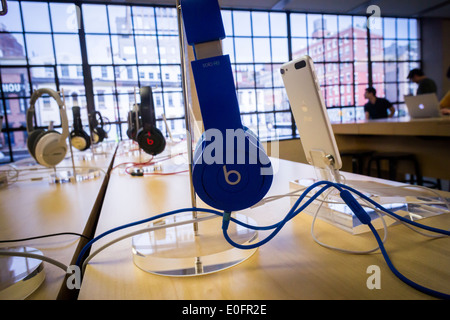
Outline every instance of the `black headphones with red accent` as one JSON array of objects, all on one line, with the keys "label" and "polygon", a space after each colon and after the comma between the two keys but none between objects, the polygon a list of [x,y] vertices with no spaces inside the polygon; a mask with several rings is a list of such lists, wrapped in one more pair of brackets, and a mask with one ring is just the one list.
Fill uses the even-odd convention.
[{"label": "black headphones with red accent", "polygon": [[140,92],[141,102],[139,106],[139,111],[141,116],[142,126],[136,134],[136,140],[142,150],[148,154],[152,155],[156,155],[164,151],[166,145],[166,141],[164,136],[160,130],[156,126],[156,120],[153,100],[153,96],[151,87],[148,86],[140,88]]}]

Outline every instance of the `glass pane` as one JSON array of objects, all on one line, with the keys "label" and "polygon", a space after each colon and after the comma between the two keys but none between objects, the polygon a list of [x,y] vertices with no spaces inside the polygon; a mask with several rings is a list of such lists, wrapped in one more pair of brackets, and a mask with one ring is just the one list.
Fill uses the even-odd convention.
[{"label": "glass pane", "polygon": [[409,64],[408,62],[400,62],[397,64],[398,68],[398,81],[408,81],[407,77],[409,73],[410,69]]},{"label": "glass pane", "polygon": [[256,111],[256,97],[255,90],[253,89],[243,89],[237,91],[240,110],[241,113],[252,112]]},{"label": "glass pane", "polygon": [[307,36],[306,19],[306,14],[290,14],[291,34],[292,37],[305,37]]},{"label": "glass pane", "polygon": [[371,42],[371,57],[373,61],[383,61],[384,57],[384,55],[383,40],[380,38],[372,38],[370,44]]},{"label": "glass pane", "polygon": [[343,108],[341,109],[342,115],[342,123],[351,122],[355,121],[356,114],[355,112],[355,108]]},{"label": "glass pane", "polygon": [[136,54],[135,49],[134,40],[132,36],[124,35],[112,35],[111,38],[113,57],[114,64],[136,64]]},{"label": "glass pane", "polygon": [[25,29],[25,31],[32,32],[51,32],[49,16],[48,4],[43,2],[32,2],[22,2],[22,10],[23,18]]},{"label": "glass pane", "polygon": [[8,1],[8,14],[3,16],[0,16],[0,25],[3,25],[4,31],[13,32],[15,31],[22,32],[22,22],[20,12],[19,3],[16,1]]},{"label": "glass pane", "polygon": [[339,64],[337,63],[327,63],[325,69],[325,84],[328,85],[339,84]]},{"label": "glass pane", "polygon": [[322,15],[318,14],[308,14],[308,20],[307,18],[308,24],[308,36],[311,37],[322,37],[323,35],[323,30]]},{"label": "glass pane", "polygon": [[394,39],[396,36],[396,19],[394,18],[385,18],[383,19],[384,25],[384,38]]},{"label": "glass pane", "polygon": [[160,59],[160,64],[179,64],[180,62],[179,40],[177,36],[159,36],[158,39]]},{"label": "glass pane", "polygon": [[176,10],[175,8],[170,8],[157,7],[155,10],[158,32],[160,34],[166,34],[177,35],[178,33],[177,15]]},{"label": "glass pane", "polygon": [[385,63],[385,81],[388,82],[396,82],[397,80],[397,67],[395,62],[391,62],[389,63]]},{"label": "glass pane", "polygon": [[254,61],[257,62],[269,62],[271,61],[270,42],[269,38],[253,38],[254,48]]},{"label": "glass pane", "polygon": [[276,131],[275,135],[276,137],[293,135],[292,134],[292,129],[291,125],[292,123],[291,114],[287,112],[280,112],[275,114]]},{"label": "glass pane", "polygon": [[[273,86],[276,87],[283,87],[284,89],[284,86],[280,71],[281,65],[282,64],[273,64],[272,66],[272,70]],[[268,65],[267,67],[269,67]]]},{"label": "glass pane", "polygon": [[235,36],[251,36],[251,27],[250,16],[250,12],[242,11],[233,11],[234,32]]},{"label": "glass pane", "polygon": [[373,79],[372,77],[373,83],[379,83],[384,82],[384,64],[382,63],[372,63],[372,69]]},{"label": "glass pane", "polygon": [[84,95],[85,91],[83,75],[83,70],[81,65],[58,65],[57,70],[60,86],[64,90],[66,97],[71,95],[67,93],[75,91],[79,95]]},{"label": "glass pane", "polygon": [[409,60],[420,60],[421,58],[421,56],[420,41],[413,40],[408,43],[410,43]]},{"label": "glass pane", "polygon": [[1,89],[3,93],[4,97],[10,98],[21,97],[30,97],[30,87],[28,77],[27,69],[23,68],[2,68],[1,71],[2,86]]},{"label": "glass pane", "polygon": [[396,49],[397,51],[396,41],[394,40],[384,40],[384,48],[385,60],[391,61],[392,60],[397,60],[397,54]]},{"label": "glass pane", "polygon": [[50,65],[55,63],[52,38],[50,34],[26,34],[27,52],[30,65],[31,64],[46,65],[44,64]]},{"label": "glass pane", "polygon": [[228,37],[223,40],[222,41],[222,46],[223,54],[228,56],[229,54],[231,63],[234,63],[234,43],[233,38],[229,37]]},{"label": "glass pane", "polygon": [[18,33],[17,34],[11,33],[0,33],[0,43],[1,48],[0,53],[1,51],[0,58],[0,65],[18,65],[18,64],[22,65],[27,63],[25,53],[25,49],[23,35]]},{"label": "glass pane", "polygon": [[299,39],[295,38],[292,38],[291,42],[292,50],[292,55],[294,59],[308,54],[308,46],[307,39],[302,39],[304,38]]},{"label": "glass pane", "polygon": [[121,66],[119,67],[115,67],[115,74],[117,90],[117,93],[127,93],[130,91],[134,91],[134,87],[138,87],[138,81],[137,68],[134,66]]},{"label": "glass pane", "polygon": [[354,75],[356,84],[357,83],[368,83],[368,76],[367,63],[365,62],[355,62],[354,66],[355,70],[355,75]]},{"label": "glass pane", "polygon": [[108,33],[108,22],[106,9],[106,5],[99,5],[83,4],[82,9],[83,19],[85,31],[87,33]]},{"label": "glass pane", "polygon": [[363,61],[367,61],[368,59],[367,40],[365,39],[355,39],[353,40],[354,48],[354,59],[356,60]]},{"label": "glass pane", "polygon": [[77,11],[81,9],[73,4],[54,3],[50,3],[50,7],[52,22],[52,27],[54,32],[64,32],[77,33],[78,31],[79,22],[78,15]]},{"label": "glass pane", "polygon": [[397,18],[397,38],[402,39],[408,39],[409,33],[408,29],[409,27],[409,20],[407,19],[403,19],[399,18],[398,20]]},{"label": "glass pane", "polygon": [[32,67],[34,68],[30,68],[31,80],[33,88],[33,91],[38,89],[41,88],[48,88],[52,89],[56,91],[57,90],[56,86],[55,77],[55,69],[52,67]]},{"label": "glass pane", "polygon": [[[341,47],[341,51],[344,47],[345,46],[338,46],[338,43],[343,40],[334,39],[336,38],[331,38],[329,39],[324,39],[324,43],[325,53],[324,51],[325,57],[325,61],[338,61],[339,59],[339,54],[340,50],[337,48]],[[310,50],[314,56],[315,55],[317,54],[322,55],[322,53],[320,52],[316,52],[317,48],[313,48]],[[349,45],[346,46],[349,47]]]},{"label": "glass pane", "polygon": [[397,43],[397,52],[398,60],[402,61],[409,60],[409,44],[408,40],[398,40]]},{"label": "glass pane", "polygon": [[254,88],[255,84],[255,73],[254,68],[252,64],[247,65],[245,64],[240,64],[236,66],[236,72],[237,88]]},{"label": "glass pane", "polygon": [[272,65],[270,64],[256,64],[255,66],[255,70],[256,86],[259,88],[267,88],[272,87]]},{"label": "glass pane", "polygon": [[[258,126],[259,130],[258,134],[260,139],[266,139],[271,136],[275,137],[275,132],[273,132],[273,128],[275,127],[275,123],[274,114],[270,113],[266,113],[268,114],[258,114]],[[272,130],[268,129],[271,128]]]},{"label": "glass pane", "polygon": [[323,18],[324,27],[325,31],[325,37],[337,37],[338,35],[338,27],[337,16],[333,15],[324,15]]},{"label": "glass pane", "polygon": [[133,18],[134,30],[136,34],[155,34],[156,32],[155,17],[154,8],[150,7],[136,6],[132,7]]},{"label": "glass pane", "polygon": [[283,89],[279,88],[275,88],[273,91],[274,99],[274,106],[275,110],[290,110],[289,101],[287,96],[286,91],[283,87]]},{"label": "glass pane", "polygon": [[354,38],[359,38],[363,39],[367,38],[367,27],[366,29],[367,23],[367,19],[366,17],[358,16],[354,16],[353,19],[353,26]]},{"label": "glass pane", "polygon": [[141,85],[142,86],[161,87],[161,80],[158,76],[160,73],[160,67],[158,66],[139,66],[139,77]]},{"label": "glass pane", "polygon": [[287,18],[285,13],[279,13],[271,12],[270,15],[270,26],[271,36],[274,37],[287,37]]},{"label": "glass pane", "polygon": [[241,62],[253,62],[253,56],[252,43],[251,38],[235,38],[236,61],[236,62],[240,63]]},{"label": "glass pane", "polygon": [[386,93],[385,90],[385,84],[383,83],[378,83],[373,85],[373,86],[376,90],[376,96],[379,97],[384,98]]},{"label": "glass pane", "polygon": [[54,41],[55,45],[56,59],[58,64],[80,64],[82,63],[80,47],[79,38],[78,33],[77,35],[59,34],[54,34]]},{"label": "glass pane", "polygon": [[339,31],[339,36],[342,37],[346,37],[351,38],[353,37],[352,30],[352,16],[347,16],[341,15],[338,17]]},{"label": "glass pane", "polygon": [[288,61],[289,60],[288,51],[288,47],[287,38],[273,38],[271,39],[272,47],[272,61],[275,62],[281,62],[283,63]]},{"label": "glass pane", "polygon": [[258,134],[258,129],[257,118],[256,114],[250,114],[246,115],[243,115],[241,116],[243,125],[250,129],[253,133]]},{"label": "glass pane", "polygon": [[182,88],[181,79],[181,70],[180,66],[162,66],[161,69],[162,77],[162,81],[164,89],[180,89]]},{"label": "glass pane", "polygon": [[112,66],[100,66],[98,67],[91,67],[91,71],[93,83],[94,91],[95,94],[112,93],[115,91],[114,80],[114,71]]},{"label": "glass pane", "polygon": [[159,63],[157,43],[155,36],[136,36],[136,46],[138,61],[139,64]]},{"label": "glass pane", "polygon": [[[324,39],[322,38],[310,38],[309,41],[309,54],[313,60],[314,61],[323,61],[324,59]],[[337,48],[336,50],[336,58],[337,56]],[[332,39],[335,40],[337,39]]]},{"label": "glass pane", "polygon": [[419,31],[420,33],[419,27],[418,20],[414,19],[410,19],[409,22],[409,37],[412,39],[416,39],[420,38],[420,36]]},{"label": "glass pane", "polygon": [[392,103],[399,101],[397,95],[398,87],[397,83],[390,83],[390,84],[386,86],[386,89],[385,98],[391,102]]},{"label": "glass pane", "polygon": [[318,78],[319,85],[324,85],[325,83],[325,64],[321,63],[315,63],[314,65],[314,69],[316,74],[317,80]]},{"label": "glass pane", "polygon": [[86,35],[86,44],[87,48],[88,60],[89,64],[111,64],[112,62],[111,53],[110,40],[109,36],[103,35]]},{"label": "glass pane", "polygon": [[271,89],[258,89],[256,90],[257,100],[257,111],[261,112],[266,111],[272,111],[274,107],[274,103],[273,90]]},{"label": "glass pane", "polygon": [[[368,86],[367,84],[363,84],[361,85],[356,85],[355,88],[355,105],[358,106],[363,106],[367,103],[367,99],[365,97],[365,90],[366,90]],[[390,101],[392,101],[391,99]]]},{"label": "glass pane", "polygon": [[[163,96],[164,98],[165,110],[165,114],[167,118],[172,118],[183,117],[184,115],[184,111],[183,96],[181,91],[172,91],[170,92],[164,92]],[[161,114],[157,114],[158,117],[161,117]]]},{"label": "glass pane", "polygon": [[221,13],[225,31],[226,36],[232,36],[233,34],[232,15],[231,11],[227,10],[221,10]]},{"label": "glass pane", "polygon": [[269,29],[269,16],[267,12],[252,12],[252,20],[253,32],[253,36],[263,36],[268,37],[270,32]]},{"label": "glass pane", "polygon": [[110,32],[113,33],[124,34],[128,34],[132,33],[131,7],[127,6],[110,5],[108,8],[108,12],[110,27]]}]

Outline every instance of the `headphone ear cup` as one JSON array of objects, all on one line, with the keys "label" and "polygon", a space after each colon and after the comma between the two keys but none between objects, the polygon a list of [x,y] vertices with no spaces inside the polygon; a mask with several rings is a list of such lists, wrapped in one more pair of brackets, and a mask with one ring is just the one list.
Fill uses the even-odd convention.
[{"label": "headphone ear cup", "polygon": [[136,139],[138,143],[140,148],[145,152],[151,155],[155,155],[159,154],[164,151],[166,144],[165,138],[162,133],[159,129],[155,127],[149,128],[140,128],[136,135]]},{"label": "headphone ear cup", "polygon": [[93,130],[93,140],[94,144],[95,144],[99,143],[103,141],[106,135],[106,133],[103,128],[99,127],[98,127]]},{"label": "headphone ear cup", "polygon": [[36,142],[35,151],[36,160],[42,165],[49,167],[55,166],[61,162],[64,159],[67,152],[67,145],[64,143],[60,143],[61,134],[59,132],[52,130],[45,132],[40,136]]},{"label": "headphone ear cup", "polygon": [[29,135],[27,141],[27,147],[30,154],[35,160],[36,158],[35,153],[35,149],[36,143],[39,139],[45,132],[45,131],[41,129],[39,129],[32,131]]},{"label": "headphone ear cup", "polygon": [[79,132],[72,131],[70,137],[72,146],[81,151],[85,151],[86,150],[90,147],[90,143],[91,143],[89,135],[83,130]]},{"label": "headphone ear cup", "polygon": [[[256,137],[246,134],[244,147],[239,142],[234,145],[235,150],[226,150],[223,154],[223,162],[215,162],[211,163],[206,156],[204,158],[204,151],[212,152],[211,142],[201,139],[197,145],[194,153],[193,176],[193,182],[194,188],[201,199],[207,204],[217,209],[233,212],[248,208],[259,202],[265,195],[271,186],[273,179],[273,171],[270,160]],[[233,152],[236,159],[233,163],[226,163],[227,159],[225,153]],[[214,154],[216,154],[221,150],[214,150]],[[245,161],[241,162],[243,156]]]}]

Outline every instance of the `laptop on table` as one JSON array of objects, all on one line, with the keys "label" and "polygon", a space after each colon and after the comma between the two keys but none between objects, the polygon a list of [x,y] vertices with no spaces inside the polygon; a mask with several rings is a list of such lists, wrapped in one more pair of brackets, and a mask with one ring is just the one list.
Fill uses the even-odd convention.
[{"label": "laptop on table", "polygon": [[440,104],[435,93],[427,94],[413,96],[405,96],[405,101],[410,117],[414,119],[423,118],[435,118],[441,116],[440,109]]}]

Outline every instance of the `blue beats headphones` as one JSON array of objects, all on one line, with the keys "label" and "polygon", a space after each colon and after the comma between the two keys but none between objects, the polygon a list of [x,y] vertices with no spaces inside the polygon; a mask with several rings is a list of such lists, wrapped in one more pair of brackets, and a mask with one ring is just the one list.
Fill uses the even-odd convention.
[{"label": "blue beats headphones", "polygon": [[195,191],[204,202],[214,208],[230,212],[242,210],[250,207],[260,201],[267,193],[272,183],[273,177],[273,171],[270,160],[256,136],[242,124],[229,55],[222,55],[220,40],[226,38],[219,6],[217,0],[181,0],[182,15],[188,44],[193,46],[196,59],[191,64],[205,131],[195,149],[193,159],[193,183]]}]

